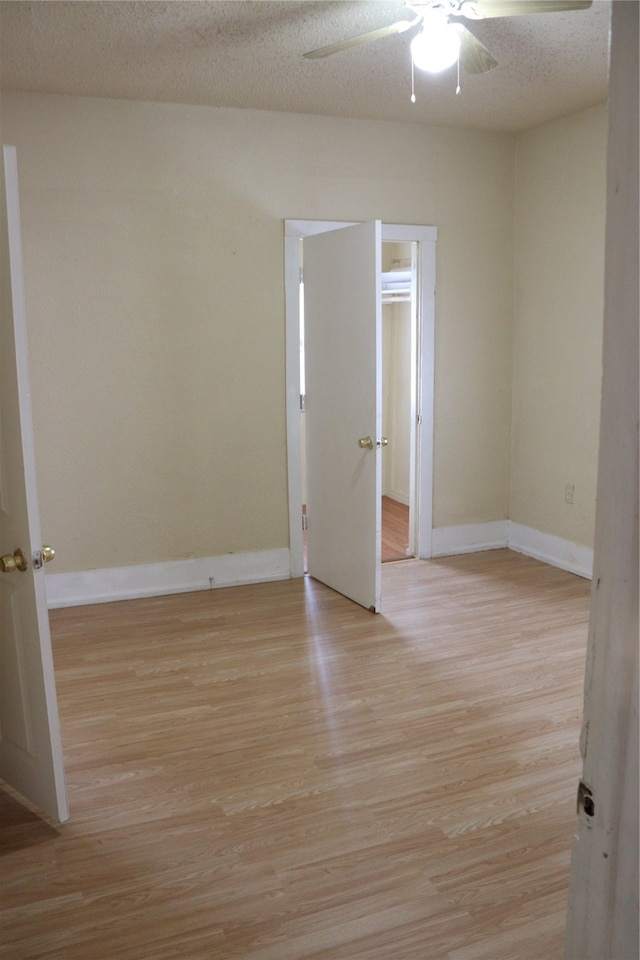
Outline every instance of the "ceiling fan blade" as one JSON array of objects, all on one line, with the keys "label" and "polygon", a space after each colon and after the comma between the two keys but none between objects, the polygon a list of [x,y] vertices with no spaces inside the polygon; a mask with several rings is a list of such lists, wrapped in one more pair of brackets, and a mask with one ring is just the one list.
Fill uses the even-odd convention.
[{"label": "ceiling fan blade", "polygon": [[387,36],[404,32],[417,24],[422,18],[418,17],[411,21],[403,20],[382,28],[375,30],[308,52],[303,55],[305,59],[314,59],[326,57],[341,51],[349,49],[358,45],[386,37]]},{"label": "ceiling fan blade", "polygon": [[532,15],[542,13],[563,12],[584,9],[592,7],[592,0],[462,0],[459,11],[454,16],[462,16],[472,19],[478,19]]},{"label": "ceiling fan blade", "polygon": [[481,42],[462,24],[458,23],[451,24],[460,38],[460,64],[467,74],[480,74],[485,73],[498,66],[498,62]]}]

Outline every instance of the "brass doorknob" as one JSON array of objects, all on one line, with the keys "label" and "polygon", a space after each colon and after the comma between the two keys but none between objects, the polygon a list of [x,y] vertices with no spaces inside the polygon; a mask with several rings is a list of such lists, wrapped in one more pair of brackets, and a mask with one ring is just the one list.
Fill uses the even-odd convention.
[{"label": "brass doorknob", "polygon": [[380,448],[388,445],[389,441],[387,437],[381,437],[374,442],[371,436],[358,438],[358,446],[361,448],[373,449],[373,447]]},{"label": "brass doorknob", "polygon": [[41,549],[33,552],[33,565],[35,570],[41,570],[44,564],[53,560],[55,556],[55,552],[54,548],[48,545],[43,545]]},{"label": "brass doorknob", "polygon": [[16,549],[14,554],[10,554],[0,557],[0,570],[5,573],[9,573],[17,570],[24,573],[28,568],[28,563],[24,554],[20,549]]}]

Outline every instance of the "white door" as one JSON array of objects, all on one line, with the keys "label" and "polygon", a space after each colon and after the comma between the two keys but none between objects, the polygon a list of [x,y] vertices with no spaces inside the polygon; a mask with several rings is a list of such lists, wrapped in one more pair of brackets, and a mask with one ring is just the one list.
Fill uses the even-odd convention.
[{"label": "white door", "polygon": [[380,285],[381,259],[381,223],[377,221],[361,224],[307,238],[304,242],[305,363],[307,475],[307,568],[310,575],[372,611],[380,610],[381,552],[381,308]]},{"label": "white door", "polygon": [[0,777],[44,812],[60,822],[68,818],[68,812],[44,578],[36,486],[26,344],[25,311],[16,156],[15,148],[4,146],[2,163],[1,248],[2,281],[0,327],[0,642]]}]

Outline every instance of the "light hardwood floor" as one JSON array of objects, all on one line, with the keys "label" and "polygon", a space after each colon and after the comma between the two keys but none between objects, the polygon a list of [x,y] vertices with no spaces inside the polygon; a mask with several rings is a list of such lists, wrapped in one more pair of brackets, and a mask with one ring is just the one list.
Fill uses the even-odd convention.
[{"label": "light hardwood floor", "polygon": [[409,540],[409,507],[387,496],[382,496],[382,526],[381,549],[381,559],[383,563],[399,560],[404,560],[408,558],[407,552]]},{"label": "light hardwood floor", "polygon": [[0,790],[0,931],[2,960],[425,960],[561,960],[575,805],[589,583],[506,550],[461,557],[384,565],[382,614],[375,616],[309,579],[55,611],[51,615],[72,820],[60,828],[39,819]]}]

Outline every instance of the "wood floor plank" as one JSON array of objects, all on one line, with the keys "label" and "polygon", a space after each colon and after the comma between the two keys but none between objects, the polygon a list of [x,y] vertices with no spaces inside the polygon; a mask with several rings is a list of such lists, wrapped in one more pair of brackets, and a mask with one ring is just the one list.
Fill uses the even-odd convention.
[{"label": "wood floor plank", "polygon": [[6,789],[0,791],[0,958],[8,960],[402,960],[561,960],[570,847],[575,824],[575,791],[581,768],[578,748],[590,585],[577,577],[503,550],[469,556],[386,565],[383,571],[383,614],[373,615],[310,579],[54,611],[50,614],[72,821],[60,827],[40,818]]},{"label": "wood floor plank", "polygon": [[408,556],[409,532],[409,507],[385,495],[382,499],[382,525],[381,558],[383,563],[398,560],[406,560]]}]

